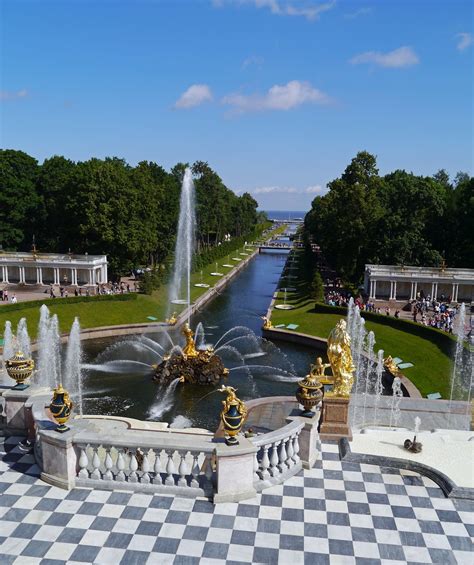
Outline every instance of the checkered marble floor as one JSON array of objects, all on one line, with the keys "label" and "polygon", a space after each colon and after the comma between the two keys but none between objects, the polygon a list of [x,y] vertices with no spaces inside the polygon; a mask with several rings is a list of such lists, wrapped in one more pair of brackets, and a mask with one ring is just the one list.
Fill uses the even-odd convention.
[{"label": "checkered marble floor", "polygon": [[471,502],[446,499],[440,489],[430,480],[413,473],[370,465],[340,463],[336,444],[323,444],[323,457],[313,470],[302,472],[282,485],[273,487],[249,501],[214,505],[205,500],[82,489],[67,491],[47,485],[39,479],[39,471],[31,454],[24,455],[18,447],[19,438],[0,439],[0,563],[55,565],[70,563],[125,564],[174,564],[178,565],[255,563],[288,564],[293,565],[403,563],[473,564],[474,507]]}]

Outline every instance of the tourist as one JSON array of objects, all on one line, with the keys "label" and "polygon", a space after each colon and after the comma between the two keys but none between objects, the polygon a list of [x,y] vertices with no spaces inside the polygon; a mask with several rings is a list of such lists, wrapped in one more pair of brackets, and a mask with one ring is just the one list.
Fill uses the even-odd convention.
[{"label": "tourist", "polygon": [[398,309],[396,309],[394,315],[395,318],[399,318],[400,316],[400,310]]},{"label": "tourist", "polygon": [[385,311],[386,315],[386,316],[390,316],[390,309],[387,307]]},{"label": "tourist", "polygon": [[3,293],[3,301],[7,301],[8,303],[8,289],[5,289]]},{"label": "tourist", "polygon": [[16,304],[17,302],[17,298],[15,293],[14,293],[11,298],[11,302],[12,304]]}]

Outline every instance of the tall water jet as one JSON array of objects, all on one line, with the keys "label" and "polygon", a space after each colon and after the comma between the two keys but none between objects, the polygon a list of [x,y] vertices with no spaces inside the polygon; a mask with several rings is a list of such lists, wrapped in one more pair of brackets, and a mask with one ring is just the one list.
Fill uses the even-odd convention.
[{"label": "tall water jet", "polygon": [[47,381],[46,387],[53,388],[57,387],[61,381],[61,347],[58,318],[55,313],[50,319],[46,339],[46,348],[47,364],[44,370],[45,370]]},{"label": "tall water jet", "polygon": [[451,379],[451,386],[448,413],[448,429],[451,425],[452,403],[454,394],[458,385],[461,389],[462,382],[463,362],[463,353],[465,334],[466,313],[465,304],[462,303],[457,314],[453,327],[453,332],[456,337],[456,346],[455,351],[454,364]]},{"label": "tall water jet", "polygon": [[[368,347],[366,364],[365,379],[365,384],[362,380],[359,390],[364,389],[363,413],[362,422],[365,426],[366,420],[366,414],[367,398],[369,393],[371,381],[371,376],[373,369],[374,357],[375,334],[371,330],[368,335]],[[356,388],[358,382],[356,380]],[[361,375],[362,377],[362,370]]]},{"label": "tall water jet", "polygon": [[186,304],[188,307],[188,322],[190,315],[189,308],[191,300],[190,295],[190,285],[192,256],[195,246],[195,231],[196,225],[194,185],[190,168],[186,168],[182,184],[180,202],[180,208],[177,237],[175,248],[175,255],[173,279],[170,289],[170,302],[177,304]]},{"label": "tall water jet", "polygon": [[400,403],[403,396],[401,381],[400,377],[394,377],[392,385],[392,398],[391,402],[390,419],[389,426],[391,429],[393,425],[397,426],[401,414],[400,407]]},{"label": "tall water jet", "polygon": [[27,323],[26,318],[22,317],[20,320],[17,327],[16,342],[16,346],[17,350],[22,352],[26,358],[31,358],[31,341],[28,332],[27,327]]},{"label": "tall water jet", "polygon": [[80,326],[78,318],[76,317],[72,325],[67,346],[65,366],[65,387],[69,390],[73,397],[77,397],[76,401],[79,409],[79,413],[82,418],[83,414],[83,393],[81,364],[82,362],[82,349],[80,337]]},{"label": "tall water jet", "polygon": [[7,320],[5,324],[4,337],[3,354],[2,354],[4,363],[8,359],[10,359],[15,354],[14,347],[14,338],[12,330],[11,322]]},{"label": "tall water jet", "polygon": [[38,327],[38,346],[37,369],[37,374],[36,381],[39,386],[48,386],[49,382],[48,381],[49,376],[48,373],[50,365],[49,353],[48,351],[47,342],[50,318],[50,312],[47,306],[44,303],[40,308],[40,315]]},{"label": "tall water jet", "polygon": [[383,383],[384,361],[384,351],[379,349],[378,353],[376,369],[376,379],[374,387],[374,397],[375,395],[374,404],[374,426],[377,422],[377,416],[378,408],[381,397],[383,393]]}]

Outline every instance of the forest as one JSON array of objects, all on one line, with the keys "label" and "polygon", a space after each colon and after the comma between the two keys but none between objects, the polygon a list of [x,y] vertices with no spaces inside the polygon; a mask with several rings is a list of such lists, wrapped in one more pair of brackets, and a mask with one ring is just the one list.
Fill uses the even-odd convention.
[{"label": "forest", "polygon": [[[18,251],[30,251],[34,242],[38,250],[45,252],[103,254],[108,255],[110,273],[115,276],[123,275],[140,266],[147,265],[158,266],[172,259],[177,226],[181,181],[187,164],[179,163],[168,172],[155,162],[143,161],[134,166],[119,158],[91,159],[81,162],[75,162],[62,156],[53,156],[40,164],[34,157],[18,150],[0,150],[0,245],[3,250]],[[191,166],[196,189],[197,223],[197,251],[206,254],[229,234],[233,237],[241,237],[254,232],[258,224],[266,218],[257,212],[257,203],[249,193],[237,195],[225,185],[217,173],[206,162],[198,161]]]},{"label": "forest", "polygon": [[431,176],[418,176],[400,169],[380,177],[377,167],[376,157],[365,151],[360,151],[352,160],[340,177],[328,183],[328,193],[314,198],[310,212],[305,216],[305,227],[314,242],[319,245],[328,263],[347,281],[358,283],[363,277],[365,264],[377,264],[427,266],[440,266],[444,264],[449,267],[474,268],[474,178],[463,172],[458,173],[452,181],[443,168]]}]

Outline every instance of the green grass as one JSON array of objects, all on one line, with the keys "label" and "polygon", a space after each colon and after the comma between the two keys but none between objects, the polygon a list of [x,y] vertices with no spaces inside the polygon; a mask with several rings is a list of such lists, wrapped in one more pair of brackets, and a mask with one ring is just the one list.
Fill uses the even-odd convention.
[{"label": "green grass", "polygon": [[[384,356],[400,357],[405,362],[410,362],[415,365],[403,372],[414,384],[425,398],[428,393],[438,392],[445,398],[449,398],[450,388],[450,379],[453,366],[451,355],[454,349],[454,341],[447,335],[443,335],[433,330],[432,336],[428,331],[425,336],[414,335],[409,332],[413,329],[407,325],[407,332],[372,320],[366,320],[366,329],[375,333],[376,349],[384,349]],[[295,309],[286,311],[273,309],[271,318],[273,325],[294,323],[299,325],[296,331],[315,336],[327,338],[339,319],[344,316],[340,313],[326,313],[316,312],[314,306],[314,300],[309,296],[308,285],[305,281],[295,278],[294,282],[288,280],[288,285],[297,288],[296,292],[287,292],[287,303],[293,304]],[[283,292],[278,292],[277,304],[283,302]],[[284,287],[285,283],[279,285]]]}]

